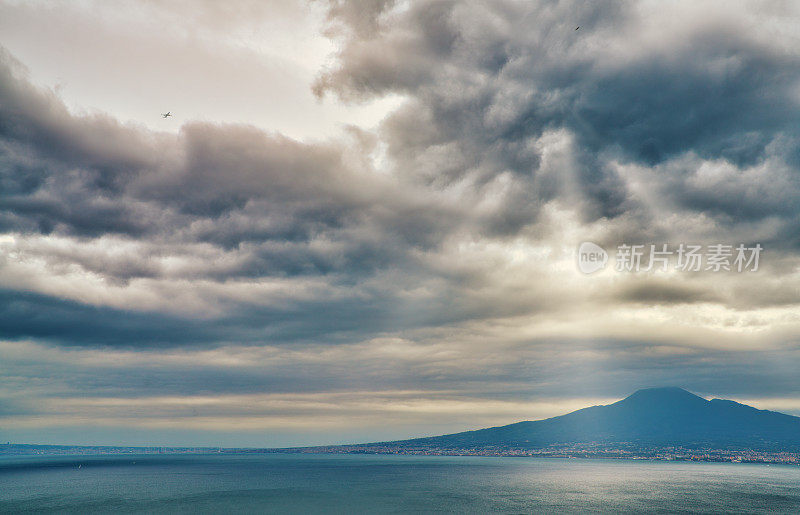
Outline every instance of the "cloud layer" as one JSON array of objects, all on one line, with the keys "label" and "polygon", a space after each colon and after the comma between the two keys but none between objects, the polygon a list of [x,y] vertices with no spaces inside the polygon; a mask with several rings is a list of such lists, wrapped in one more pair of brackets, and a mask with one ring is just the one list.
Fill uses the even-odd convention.
[{"label": "cloud layer", "polygon": [[[51,438],[55,427],[79,427],[94,418],[111,427],[127,425],[126,408],[135,405],[149,434],[167,437],[158,428],[180,427],[197,402],[209,411],[193,427],[217,438],[237,420],[249,431],[274,431],[283,423],[304,427],[341,401],[350,414],[325,423],[341,428],[386,402],[401,426],[416,434],[558,413],[554,405],[613,398],[645,385],[677,384],[709,395],[791,399],[800,396],[792,365],[797,363],[800,193],[799,177],[800,53],[795,44],[798,13],[787,6],[745,1],[722,9],[715,3],[443,2],[374,2],[368,10],[346,1],[329,2],[327,32],[338,51],[309,87],[316,95],[351,105],[390,97],[403,100],[373,131],[351,125],[327,140],[299,140],[250,125],[186,120],[176,134],[119,121],[113,114],[74,112],[54,90],[36,85],[24,66],[5,50],[0,57],[0,393],[8,401],[0,415],[6,426]],[[595,241],[610,250],[623,243],[761,244],[766,250],[758,273],[605,272],[585,277],[575,266],[574,252],[581,241]],[[228,28],[249,26],[259,14],[242,3],[223,17]],[[201,9],[187,24],[206,27],[215,16]],[[359,436],[383,438],[374,416]],[[425,422],[426,409],[444,416],[437,426]],[[19,391],[25,381],[37,385],[29,394]],[[174,20],[174,7],[163,7],[165,19]]]}]

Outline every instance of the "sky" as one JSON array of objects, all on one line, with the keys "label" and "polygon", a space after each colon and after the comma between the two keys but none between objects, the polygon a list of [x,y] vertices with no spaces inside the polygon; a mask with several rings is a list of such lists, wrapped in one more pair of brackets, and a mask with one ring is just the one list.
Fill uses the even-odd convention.
[{"label": "sky", "polygon": [[[679,386],[709,398],[727,398],[800,416],[800,7],[792,2],[622,1],[236,0],[228,2],[140,0],[0,1],[0,440],[27,443],[133,445],[281,446],[363,442],[430,435],[543,418],[622,398],[642,387]],[[671,252],[665,266],[624,267],[624,249],[640,245],[647,263],[654,248]],[[607,253],[607,266],[587,274],[578,248],[590,241]],[[706,260],[698,270],[679,268],[677,249],[697,244]],[[728,270],[713,268],[710,254],[717,245],[729,246]],[[739,271],[734,260],[739,245],[760,258]]]}]

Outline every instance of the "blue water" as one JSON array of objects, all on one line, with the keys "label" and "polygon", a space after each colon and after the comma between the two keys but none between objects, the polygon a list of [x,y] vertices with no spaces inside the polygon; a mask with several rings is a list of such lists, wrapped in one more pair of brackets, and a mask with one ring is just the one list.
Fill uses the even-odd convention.
[{"label": "blue water", "polygon": [[800,512],[800,466],[564,459],[345,455],[143,455],[137,456],[0,456],[0,512],[48,512],[69,513],[118,512],[157,513],[473,513],[676,512]]}]

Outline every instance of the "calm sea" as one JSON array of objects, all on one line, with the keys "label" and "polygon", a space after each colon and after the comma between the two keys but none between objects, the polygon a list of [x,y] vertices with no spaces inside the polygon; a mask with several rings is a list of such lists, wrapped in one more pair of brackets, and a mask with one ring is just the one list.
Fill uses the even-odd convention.
[{"label": "calm sea", "polygon": [[0,512],[101,512],[194,513],[454,513],[667,512],[800,512],[800,466],[560,459],[346,455],[151,455],[147,456],[76,456],[0,457]]}]

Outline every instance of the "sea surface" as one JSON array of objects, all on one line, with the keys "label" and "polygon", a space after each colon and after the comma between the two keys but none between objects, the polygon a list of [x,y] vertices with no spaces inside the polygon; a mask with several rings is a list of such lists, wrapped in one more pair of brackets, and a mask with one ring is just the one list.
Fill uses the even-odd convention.
[{"label": "sea surface", "polygon": [[131,512],[138,513],[526,513],[725,512],[800,513],[800,466],[781,465],[535,458],[455,457],[359,455],[181,455],[29,456],[0,456],[0,512],[81,513]]}]

